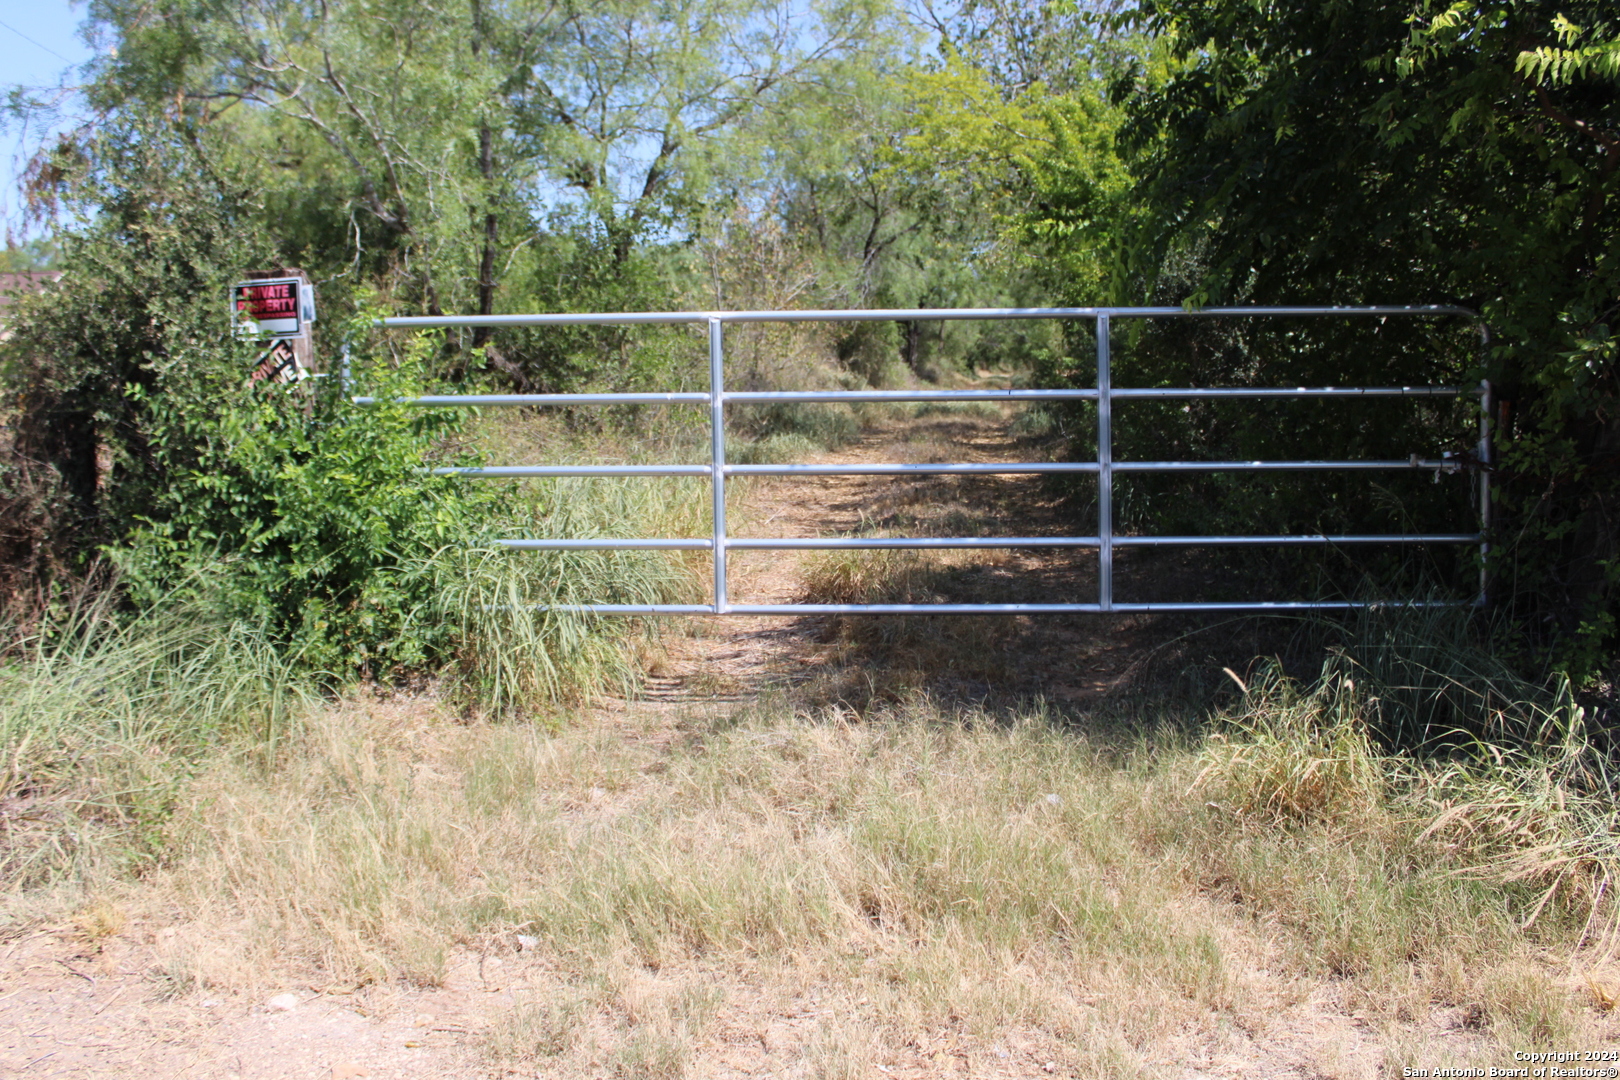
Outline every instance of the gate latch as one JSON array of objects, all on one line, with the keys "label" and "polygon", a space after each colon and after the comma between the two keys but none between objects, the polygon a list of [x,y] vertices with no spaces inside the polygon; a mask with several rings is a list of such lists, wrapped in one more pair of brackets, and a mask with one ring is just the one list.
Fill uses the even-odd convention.
[{"label": "gate latch", "polygon": [[1443,451],[1439,463],[1424,462],[1416,453],[1409,456],[1409,465],[1415,468],[1427,467],[1434,468],[1433,483],[1438,484],[1441,474],[1452,475],[1467,469],[1470,464],[1469,455],[1454,451]]}]

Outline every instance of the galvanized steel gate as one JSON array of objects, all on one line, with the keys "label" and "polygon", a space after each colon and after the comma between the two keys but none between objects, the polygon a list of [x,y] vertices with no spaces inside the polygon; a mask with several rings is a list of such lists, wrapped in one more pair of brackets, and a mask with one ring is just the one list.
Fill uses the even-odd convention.
[{"label": "galvanized steel gate", "polygon": [[[492,478],[686,476],[710,478],[713,532],[708,538],[565,539],[545,538],[496,541],[514,550],[603,549],[693,549],[713,552],[713,602],[708,604],[594,604],[558,606],[562,610],[607,614],[1001,614],[1071,612],[1260,611],[1355,608],[1367,603],[1354,601],[1128,603],[1113,600],[1113,567],[1116,548],[1148,546],[1404,544],[1478,544],[1484,556],[1489,515],[1490,386],[1467,389],[1444,387],[1115,388],[1110,374],[1110,325],[1112,319],[1260,317],[1461,317],[1479,323],[1478,314],[1455,306],[1209,308],[1197,312],[1165,307],[765,311],[531,315],[385,318],[378,325],[390,328],[439,328],[653,324],[699,324],[708,327],[710,390],[706,393],[531,394],[426,396],[407,400],[418,406],[525,406],[707,404],[711,430],[709,463],[688,465],[526,466],[433,469],[434,474]],[[786,392],[727,392],[724,375],[724,326],[733,323],[1090,318],[1096,324],[1096,389],[935,390]],[[782,539],[730,537],[726,520],[726,477],[746,475],[865,475],[1067,473],[1095,473],[1098,485],[1098,528],[1095,536],[1053,537],[868,538],[858,537]],[[1113,530],[1113,475],[1126,472],[1318,470],[1427,470],[1449,473],[1477,468],[1479,528],[1468,533],[1334,535],[1120,536]],[[1197,461],[1116,461],[1113,456],[1112,403],[1125,398],[1313,398],[1393,396],[1456,396],[1476,393],[1481,399],[1477,463],[1454,458],[1393,460]],[[822,465],[804,464],[750,465],[726,463],[725,414],[726,405],[801,402],[934,402],[1094,400],[1097,410],[1097,451],[1095,461],[999,463]],[[727,552],[734,550],[869,548],[1028,548],[1032,547],[1096,548],[1099,554],[1098,597],[1093,603],[996,604],[733,604],[727,594]],[[375,404],[376,398],[356,397],[356,404]]]}]

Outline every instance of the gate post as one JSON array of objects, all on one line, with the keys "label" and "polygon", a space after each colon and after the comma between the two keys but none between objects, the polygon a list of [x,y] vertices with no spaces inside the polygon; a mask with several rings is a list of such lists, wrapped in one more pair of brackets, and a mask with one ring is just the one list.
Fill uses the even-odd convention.
[{"label": "gate post", "polygon": [[[1479,545],[1480,568],[1478,606],[1483,608],[1489,605],[1489,576],[1490,536],[1493,519],[1491,501],[1491,470],[1494,464],[1491,426],[1494,397],[1491,382],[1487,379],[1480,382],[1481,406],[1477,455],[1479,463],[1479,472],[1477,492],[1481,541]],[[1487,345],[1489,341],[1489,330],[1481,328]]]},{"label": "gate post", "polygon": [[727,558],[724,423],[723,356],[723,321],[711,316],[708,320],[710,375],[711,466],[713,537],[714,613],[721,614],[728,610],[727,585]]},{"label": "gate post", "polygon": [[1098,404],[1097,425],[1098,503],[1099,566],[1098,570],[1099,608],[1105,612],[1113,610],[1112,581],[1113,574],[1112,465],[1110,339],[1110,314],[1104,310],[1097,315],[1095,324]]}]

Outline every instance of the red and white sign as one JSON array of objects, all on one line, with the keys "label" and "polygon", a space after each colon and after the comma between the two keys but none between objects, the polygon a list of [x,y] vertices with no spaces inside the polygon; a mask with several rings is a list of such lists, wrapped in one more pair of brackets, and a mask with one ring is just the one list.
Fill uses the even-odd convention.
[{"label": "red and white sign", "polygon": [[244,281],[232,287],[233,316],[240,335],[260,338],[293,337],[305,334],[307,324],[314,321],[313,291],[305,279],[294,277]]}]

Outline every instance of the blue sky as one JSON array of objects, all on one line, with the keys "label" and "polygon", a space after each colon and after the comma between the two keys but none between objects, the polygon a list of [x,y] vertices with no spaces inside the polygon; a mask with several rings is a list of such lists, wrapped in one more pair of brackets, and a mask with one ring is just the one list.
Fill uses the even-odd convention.
[{"label": "blue sky", "polygon": [[[0,0],[0,91],[7,95],[17,87],[48,89],[76,82],[77,68],[94,54],[80,38],[77,29],[85,15],[83,4],[71,4],[65,0]],[[27,154],[49,133],[38,128],[25,130],[8,117],[0,128],[0,211],[5,226],[17,231],[21,224],[18,178]],[[63,101],[68,118],[73,114],[72,100]]]}]

